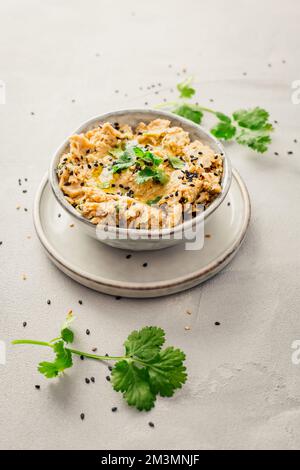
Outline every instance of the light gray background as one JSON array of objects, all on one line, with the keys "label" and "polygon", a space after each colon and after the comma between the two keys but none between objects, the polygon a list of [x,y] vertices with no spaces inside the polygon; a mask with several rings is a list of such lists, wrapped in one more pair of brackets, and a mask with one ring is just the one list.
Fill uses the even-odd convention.
[{"label": "light gray background", "polygon": [[[1,274],[0,335],[7,345],[7,365],[0,367],[0,447],[12,449],[127,449],[300,448],[300,367],[291,363],[291,343],[300,336],[299,236],[300,218],[299,202],[300,142],[299,122],[300,107],[291,103],[291,81],[299,79],[300,7],[298,0],[196,0],[109,1],[99,0],[72,1],[68,0],[9,0],[0,4],[0,78],[6,82],[6,105],[0,105],[1,179],[0,266]],[[166,298],[140,301],[114,298],[96,293],[73,282],[56,269],[46,257],[35,235],[32,220],[32,205],[36,189],[48,166],[50,155],[64,137],[90,116],[126,106],[153,105],[175,94],[170,91],[185,75],[195,75],[199,101],[207,106],[213,97],[215,107],[225,113],[244,106],[264,105],[279,123],[269,152],[264,157],[232,144],[228,147],[233,163],[246,181],[252,200],[253,216],[247,240],[233,262],[217,277],[192,290]],[[22,337],[49,339],[54,336],[66,313],[71,308],[75,311],[78,345],[88,350],[96,345],[103,352],[120,353],[122,342],[130,331],[148,324],[159,325],[166,329],[168,342],[186,350],[189,381],[172,399],[158,399],[156,406],[148,415],[129,408],[105,379],[107,368],[100,363],[76,360],[75,366],[60,380],[51,383],[37,373],[36,364],[49,354],[42,348],[9,346],[10,340]],[[96,384],[85,385],[84,377],[96,376]],[[29,182],[18,187],[18,179],[27,177]],[[83,423],[78,416],[82,411],[87,415]],[[118,406],[118,413],[111,413],[111,406]],[[156,424],[154,430],[147,425],[150,420]],[[87,327],[92,331],[89,337],[84,334]],[[41,391],[34,390],[35,384],[41,384]],[[162,86],[146,89],[161,82]]]}]

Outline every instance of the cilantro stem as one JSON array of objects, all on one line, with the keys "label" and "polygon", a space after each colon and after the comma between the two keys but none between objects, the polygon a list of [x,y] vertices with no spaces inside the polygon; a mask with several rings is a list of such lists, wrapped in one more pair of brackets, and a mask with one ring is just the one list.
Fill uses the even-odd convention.
[{"label": "cilantro stem", "polygon": [[[117,360],[130,359],[130,357],[126,356],[101,356],[81,351],[69,348],[64,348],[67,349],[72,353],[77,355],[86,357],[91,358],[97,360]],[[21,340],[16,340],[12,341],[12,344],[30,344],[44,346],[49,347],[53,349],[53,344],[52,344],[48,342],[32,340],[27,340],[23,339]]]},{"label": "cilantro stem", "polygon": [[90,358],[98,360],[118,360],[129,359],[129,357],[125,356],[101,356],[84,352],[76,350],[69,348],[65,348],[68,349],[72,353],[80,356],[84,356]]},{"label": "cilantro stem", "polygon": [[166,107],[174,106],[178,104],[178,101],[169,101],[171,102],[167,102],[161,103],[155,106],[156,109],[158,109]]},{"label": "cilantro stem", "polygon": [[53,346],[48,342],[39,341],[31,340],[27,340],[23,339],[25,340],[16,340],[12,341],[12,344],[32,344],[51,347]]},{"label": "cilantro stem", "polygon": [[[184,100],[182,103],[179,101],[169,101],[171,102],[167,102],[161,103],[155,106],[156,109],[167,108],[174,106],[177,106],[183,103],[184,104],[185,104]],[[218,112],[214,110],[213,109],[196,104],[193,104],[192,107],[197,110],[207,112],[215,115]]]},{"label": "cilantro stem", "polygon": [[193,105],[197,107],[197,109],[202,110],[202,111],[210,113],[216,115],[214,114],[218,113],[210,108],[205,107],[198,105]]}]

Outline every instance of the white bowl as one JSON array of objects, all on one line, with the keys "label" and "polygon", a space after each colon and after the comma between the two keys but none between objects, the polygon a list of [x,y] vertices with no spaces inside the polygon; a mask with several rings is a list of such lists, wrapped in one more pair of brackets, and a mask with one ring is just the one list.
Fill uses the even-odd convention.
[{"label": "white bowl", "polygon": [[221,143],[200,126],[186,119],[168,112],[149,109],[125,109],[94,117],[83,123],[74,133],[84,133],[96,127],[106,121],[129,125],[134,127],[141,121],[146,123],[158,118],[165,118],[171,121],[171,125],[181,127],[189,133],[191,140],[199,139],[205,144],[210,146],[216,153],[222,154],[223,162],[222,191],[205,210],[192,219],[184,222],[170,229],[150,230],[143,229],[121,228],[110,226],[100,229],[85,218],[67,201],[62,191],[59,187],[56,169],[62,154],[67,150],[69,143],[68,138],[63,142],[52,157],[49,174],[50,183],[55,196],[60,204],[78,223],[77,225],[94,238],[111,246],[123,249],[136,251],[160,249],[172,246],[183,241],[191,241],[196,235],[197,228],[217,209],[224,199],[230,187],[232,176],[231,164]]}]

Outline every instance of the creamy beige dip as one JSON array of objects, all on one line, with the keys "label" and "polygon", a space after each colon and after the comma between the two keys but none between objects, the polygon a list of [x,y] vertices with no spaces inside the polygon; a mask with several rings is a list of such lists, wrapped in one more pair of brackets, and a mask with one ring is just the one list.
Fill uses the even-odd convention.
[{"label": "creamy beige dip", "polygon": [[197,140],[191,141],[188,133],[180,127],[170,127],[170,121],[163,119],[157,119],[147,124],[140,122],[134,130],[130,126],[107,122],[83,134],[70,136],[68,151],[61,156],[57,169],[59,185],[69,203],[83,216],[95,224],[102,223],[119,225],[136,228],[173,227],[182,221],[183,210],[195,214],[201,206],[205,209],[222,190],[221,183],[223,168],[222,154],[217,154],[208,146]]}]

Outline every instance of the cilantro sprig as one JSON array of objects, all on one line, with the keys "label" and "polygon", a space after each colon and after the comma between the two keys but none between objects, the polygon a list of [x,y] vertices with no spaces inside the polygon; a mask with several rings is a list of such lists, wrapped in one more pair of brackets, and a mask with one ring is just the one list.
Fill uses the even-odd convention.
[{"label": "cilantro sprig", "polygon": [[137,173],[135,179],[138,184],[142,184],[152,179],[152,180],[161,184],[166,184],[169,180],[167,173],[163,169],[159,167],[163,160],[162,158],[154,154],[141,146],[136,145],[134,146],[127,146],[123,152],[118,151],[117,154],[118,158],[111,167],[112,173],[120,172],[134,165],[141,169]]},{"label": "cilantro sprig", "polygon": [[185,354],[179,349],[172,347],[163,348],[165,341],[165,331],[157,326],[147,326],[138,331],[133,331],[124,342],[124,356],[101,356],[77,350],[70,347],[74,340],[74,333],[69,327],[74,318],[71,311],[60,332],[60,336],[48,342],[22,339],[13,341],[12,344],[29,344],[49,347],[53,350],[54,358],[51,362],[43,361],[38,364],[38,371],[49,379],[62,375],[64,371],[73,366],[73,354],[101,361],[116,361],[111,373],[111,382],[114,390],[122,393],[124,398],[128,405],[133,406],[140,410],[148,411],[154,406],[157,395],[164,397],[171,397],[177,389],[180,389],[187,379],[186,367],[184,366]]},{"label": "cilantro sprig", "polygon": [[211,129],[211,133],[216,137],[225,141],[235,141],[240,144],[248,147],[260,153],[266,152],[271,142],[271,134],[275,129],[269,121],[269,114],[265,109],[258,107],[247,109],[241,109],[234,112],[229,116],[221,112],[205,107],[185,101],[187,99],[191,99],[197,91],[191,86],[192,78],[188,78],[183,82],[178,84],[177,88],[179,92],[179,101],[164,103],[156,107],[161,108],[169,108],[171,112],[199,124],[202,122],[205,112],[213,115],[217,120],[216,125]]}]

